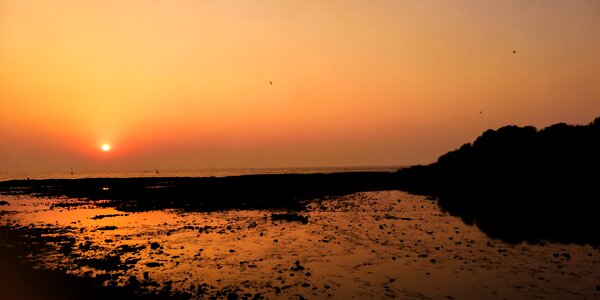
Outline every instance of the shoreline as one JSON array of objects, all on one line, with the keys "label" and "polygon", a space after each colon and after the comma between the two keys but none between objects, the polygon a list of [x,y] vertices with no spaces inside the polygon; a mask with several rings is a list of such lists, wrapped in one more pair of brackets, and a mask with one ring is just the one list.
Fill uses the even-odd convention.
[{"label": "shoreline", "polygon": [[[197,169],[162,169],[158,168],[152,169],[126,170],[75,170],[71,171],[67,170],[31,172],[23,172],[19,171],[11,172],[4,172],[0,171],[0,182],[29,179],[34,180],[71,179],[125,178],[204,178],[215,177],[219,178],[236,176],[257,175],[316,174],[348,173],[363,172],[387,172],[392,173],[400,169],[406,168],[411,166],[397,166],[375,165],[373,166],[307,167],[245,168],[219,168]],[[155,173],[158,169],[159,173]]]},{"label": "shoreline", "polygon": [[316,198],[340,196],[356,192],[396,189],[394,173],[384,172],[348,172],[350,173],[306,174],[247,175],[224,177],[167,177],[137,178],[97,178],[75,179],[15,180],[0,182],[0,194],[11,195],[30,195],[50,197],[66,197],[75,199],[110,200],[105,205],[125,211],[140,211],[175,208],[193,211],[211,211],[225,209],[279,209],[302,210],[308,201]]},{"label": "shoreline", "polygon": [[358,192],[400,190],[430,197],[445,211],[459,217],[467,224],[476,225],[489,236],[513,243],[524,241],[538,243],[546,240],[555,242],[600,245],[600,239],[595,234],[598,222],[594,216],[597,206],[595,202],[586,200],[589,193],[560,185],[560,179],[553,180],[553,189],[549,191],[531,188],[542,186],[545,182],[533,179],[524,184],[511,186],[503,183],[504,189],[499,189],[496,182],[490,181],[482,183],[481,178],[473,177],[463,181],[460,176],[448,177],[437,164],[402,169],[394,173],[386,172],[365,172],[298,174],[273,174],[220,177],[160,177],[15,180],[0,182],[0,195],[29,195],[39,197],[67,197],[59,205],[66,207],[84,205],[91,201],[100,201],[99,206],[111,207],[124,212],[138,212],[167,209],[176,209],[192,212],[204,212],[237,209],[244,210],[259,209],[264,210],[303,211],[309,203],[323,199],[342,196]]}]

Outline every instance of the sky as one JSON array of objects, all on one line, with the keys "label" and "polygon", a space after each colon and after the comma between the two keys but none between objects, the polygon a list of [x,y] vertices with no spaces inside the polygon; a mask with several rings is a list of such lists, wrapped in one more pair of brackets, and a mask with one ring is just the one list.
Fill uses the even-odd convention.
[{"label": "sky", "polygon": [[[600,115],[600,1],[401,1],[269,1],[177,0],[173,1],[83,0],[24,1],[0,0],[0,171],[115,170],[225,168],[410,165],[434,162],[439,155],[472,141],[485,130],[511,124],[541,127],[560,122],[584,125]],[[101,144],[111,144],[111,151],[102,151]]]}]

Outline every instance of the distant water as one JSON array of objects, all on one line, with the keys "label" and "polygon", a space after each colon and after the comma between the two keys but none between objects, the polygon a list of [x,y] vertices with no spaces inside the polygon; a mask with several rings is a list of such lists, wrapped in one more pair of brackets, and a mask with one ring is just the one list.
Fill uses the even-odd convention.
[{"label": "distant water", "polygon": [[326,173],[351,172],[393,172],[403,167],[397,166],[372,166],[368,167],[321,167],[311,168],[307,167],[287,168],[244,168],[222,169],[215,169],[165,170],[159,169],[157,174],[157,169],[147,170],[107,171],[81,171],[73,170],[72,175],[69,169],[63,172],[24,172],[8,173],[0,172],[0,181],[4,181],[16,179],[67,179],[90,178],[122,178],[145,177],[221,177],[245,175],[272,174],[303,174]]}]

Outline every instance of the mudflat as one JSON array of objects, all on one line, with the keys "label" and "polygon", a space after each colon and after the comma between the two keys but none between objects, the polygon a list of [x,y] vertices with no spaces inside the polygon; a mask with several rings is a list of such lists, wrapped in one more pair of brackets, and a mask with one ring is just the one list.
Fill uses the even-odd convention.
[{"label": "mudflat", "polygon": [[508,243],[488,237],[475,226],[470,226],[440,209],[435,201],[398,191],[355,192],[344,196],[316,198],[304,202],[304,210],[294,210],[285,208],[196,211],[174,208],[140,211],[122,211],[106,205],[107,201],[71,198],[32,197],[28,195],[2,196],[7,205],[2,206],[2,248],[20,249],[19,255],[40,272],[60,292],[47,294],[48,299],[84,285],[78,293],[68,294],[76,298],[86,294],[108,295],[112,297],[205,298],[373,298],[394,297],[404,299],[451,298],[523,298],[542,297],[550,299],[598,298],[600,248],[588,245],[541,243]]}]

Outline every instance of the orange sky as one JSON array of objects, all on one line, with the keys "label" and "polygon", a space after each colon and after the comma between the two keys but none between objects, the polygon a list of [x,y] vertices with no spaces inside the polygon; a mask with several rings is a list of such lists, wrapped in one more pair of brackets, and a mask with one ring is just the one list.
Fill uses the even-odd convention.
[{"label": "orange sky", "polygon": [[[200,168],[378,165],[404,165],[433,162],[439,155],[477,137],[483,130],[509,124],[544,126],[557,122],[586,123],[600,115],[600,1],[582,1],[124,1],[0,1],[0,171]],[[99,148],[104,143],[112,144],[112,150],[104,154]]]}]

